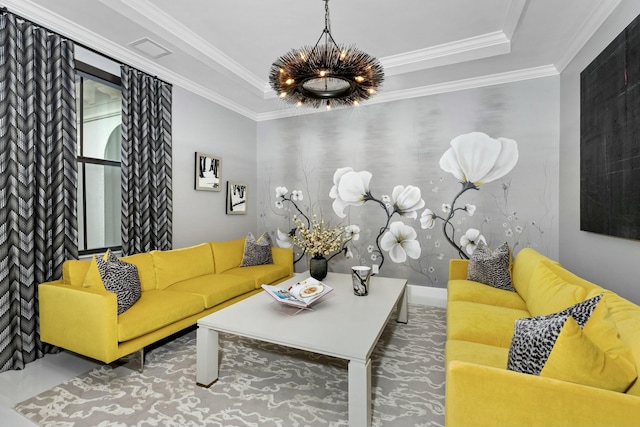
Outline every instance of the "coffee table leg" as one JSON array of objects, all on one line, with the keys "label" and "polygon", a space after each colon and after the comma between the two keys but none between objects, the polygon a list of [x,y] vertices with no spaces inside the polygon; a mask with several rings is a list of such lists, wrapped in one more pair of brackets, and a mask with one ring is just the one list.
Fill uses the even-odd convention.
[{"label": "coffee table leg", "polygon": [[219,373],[218,346],[218,332],[214,330],[200,326],[197,330],[197,337],[196,349],[197,353],[196,380],[198,386],[205,387],[210,387],[218,378]]},{"label": "coffee table leg", "polygon": [[397,304],[397,322],[402,323],[408,323],[408,291],[406,287]]},{"label": "coffee table leg", "polygon": [[349,394],[348,398],[349,418],[349,427],[370,427],[372,419],[371,384],[371,363],[370,359],[365,362],[354,360],[350,361],[348,367],[348,388]]}]

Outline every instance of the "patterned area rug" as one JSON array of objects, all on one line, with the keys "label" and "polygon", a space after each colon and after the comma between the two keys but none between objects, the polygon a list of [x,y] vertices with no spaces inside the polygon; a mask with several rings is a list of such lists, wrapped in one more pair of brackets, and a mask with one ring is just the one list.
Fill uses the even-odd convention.
[{"label": "patterned area rug", "polygon": [[[208,390],[195,385],[196,362],[195,331],[191,331],[148,352],[144,374],[122,367],[103,366],[42,393],[16,405],[16,411],[41,426],[139,426],[216,426],[220,427],[243,426],[277,427],[304,426],[348,426],[347,389],[347,361],[340,360],[220,333],[221,361],[218,381]],[[408,325],[400,324],[391,319],[372,355],[373,426],[442,426],[444,422],[444,345],[446,338],[445,309],[410,304]]]}]

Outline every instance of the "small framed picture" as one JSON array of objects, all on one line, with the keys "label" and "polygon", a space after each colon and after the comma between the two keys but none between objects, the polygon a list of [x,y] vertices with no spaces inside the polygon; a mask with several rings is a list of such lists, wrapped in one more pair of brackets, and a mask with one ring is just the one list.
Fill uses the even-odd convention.
[{"label": "small framed picture", "polygon": [[221,158],[202,153],[196,152],[195,155],[195,190],[214,191],[221,191]]},{"label": "small framed picture", "polygon": [[227,192],[226,213],[230,215],[233,214],[247,214],[247,185],[243,183],[231,182],[227,181]]}]

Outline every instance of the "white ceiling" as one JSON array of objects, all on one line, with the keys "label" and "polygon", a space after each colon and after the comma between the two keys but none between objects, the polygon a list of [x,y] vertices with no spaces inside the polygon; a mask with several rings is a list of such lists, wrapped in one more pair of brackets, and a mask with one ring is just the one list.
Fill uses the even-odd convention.
[{"label": "white ceiling", "polygon": [[[12,11],[110,56],[201,95],[254,120],[263,120],[312,112],[284,104],[268,86],[268,72],[272,61],[292,49],[315,44],[324,27],[324,1],[320,0],[53,0],[4,0],[4,4]],[[331,32],[337,43],[356,46],[361,50],[379,58],[385,69],[385,82],[378,94],[366,103],[376,103],[480,86],[558,74],[622,0],[330,0]],[[147,39],[171,52],[154,58],[136,49]]]}]

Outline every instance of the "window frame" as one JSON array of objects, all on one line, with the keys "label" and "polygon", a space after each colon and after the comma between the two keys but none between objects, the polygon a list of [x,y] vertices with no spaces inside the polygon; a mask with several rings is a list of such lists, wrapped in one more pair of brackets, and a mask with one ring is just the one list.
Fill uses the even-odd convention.
[{"label": "window frame", "polygon": [[[117,161],[84,156],[79,154],[84,153],[84,127],[82,124],[84,121],[84,105],[80,101],[80,107],[76,114],[78,115],[77,120],[81,125],[77,133],[77,144],[79,149],[76,155],[78,174],[81,174],[83,183],[82,192],[82,219],[78,216],[77,220],[82,222],[84,233],[84,239],[82,247],[86,249],[88,245],[87,220],[87,204],[86,170],[85,165],[90,164],[115,167],[121,168],[121,162]],[[75,75],[81,77],[79,95],[81,101],[84,96],[84,90],[83,79],[88,79],[117,86],[121,89],[122,85],[121,78],[103,70],[83,62],[75,60]],[[106,252],[107,250],[116,251],[122,251],[122,245],[95,248],[78,250],[79,256],[98,254]]]}]

